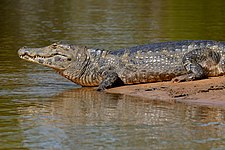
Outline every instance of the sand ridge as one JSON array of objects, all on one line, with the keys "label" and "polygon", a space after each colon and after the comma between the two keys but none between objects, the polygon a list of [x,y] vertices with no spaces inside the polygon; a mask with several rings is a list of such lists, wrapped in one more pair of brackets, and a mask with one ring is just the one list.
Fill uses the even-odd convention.
[{"label": "sand ridge", "polygon": [[186,82],[174,83],[170,81],[166,82],[161,82],[142,84],[123,86],[115,88],[107,89],[106,92],[111,93],[117,93],[134,96],[144,98],[155,100],[167,101],[172,102],[180,102],[192,104],[205,105],[213,107],[217,107],[224,108],[225,110],[225,76],[221,76],[219,77],[213,77],[206,79],[199,80]]}]

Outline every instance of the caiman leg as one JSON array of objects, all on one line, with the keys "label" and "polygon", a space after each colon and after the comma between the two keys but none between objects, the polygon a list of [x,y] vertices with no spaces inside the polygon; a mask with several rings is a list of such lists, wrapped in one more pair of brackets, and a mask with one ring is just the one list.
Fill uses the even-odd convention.
[{"label": "caiman leg", "polygon": [[185,67],[188,72],[189,72],[188,74],[179,76],[172,79],[172,83],[173,82],[189,81],[199,79],[205,78],[205,75],[204,70],[200,64],[196,63],[191,63],[189,64]]},{"label": "caiman leg", "polygon": [[123,81],[121,80],[116,72],[111,72],[112,71],[108,72],[105,72],[103,76],[103,81],[102,81],[97,89],[97,91],[102,91],[108,88],[113,87],[120,86],[124,85]]},{"label": "caiman leg", "polygon": [[200,65],[204,63],[208,65],[205,66],[215,65],[219,63],[221,57],[220,57],[219,53],[216,52],[210,49],[206,48],[207,49],[195,49],[185,54],[182,60],[185,68],[187,70],[188,74],[179,76],[172,79],[173,82],[188,81],[192,80],[201,79],[207,77],[207,70]]}]

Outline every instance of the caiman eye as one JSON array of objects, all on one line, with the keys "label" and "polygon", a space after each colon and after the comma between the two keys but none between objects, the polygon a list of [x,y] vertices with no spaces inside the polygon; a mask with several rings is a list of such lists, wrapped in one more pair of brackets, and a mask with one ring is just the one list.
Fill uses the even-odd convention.
[{"label": "caiman eye", "polygon": [[73,60],[71,58],[67,58],[68,62],[69,61]]}]

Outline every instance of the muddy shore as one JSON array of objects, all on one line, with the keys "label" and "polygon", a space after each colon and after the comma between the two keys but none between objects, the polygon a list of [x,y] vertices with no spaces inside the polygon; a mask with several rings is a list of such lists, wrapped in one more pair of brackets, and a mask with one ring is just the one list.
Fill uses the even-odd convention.
[{"label": "muddy shore", "polygon": [[225,76],[220,76],[222,77],[214,77],[207,79],[200,80],[187,82],[174,83],[170,82],[159,82],[155,83],[141,84],[126,86],[119,87],[106,90],[106,92],[111,93],[118,93],[128,95],[155,100],[165,101],[173,103],[179,102],[192,104],[205,105],[212,107],[217,107],[224,108],[225,110]]}]

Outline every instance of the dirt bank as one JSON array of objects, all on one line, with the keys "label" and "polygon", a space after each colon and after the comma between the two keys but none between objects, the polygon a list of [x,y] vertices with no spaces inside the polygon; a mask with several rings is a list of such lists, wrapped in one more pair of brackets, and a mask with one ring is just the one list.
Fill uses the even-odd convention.
[{"label": "dirt bank", "polygon": [[225,76],[220,76],[222,77],[215,77],[207,79],[195,81],[187,82],[176,83],[168,82],[162,82],[143,84],[119,87],[110,89],[107,90],[108,93],[117,93],[145,98],[156,100],[166,101],[173,102],[179,102],[195,104],[211,106],[212,107],[221,107],[225,109]]}]

